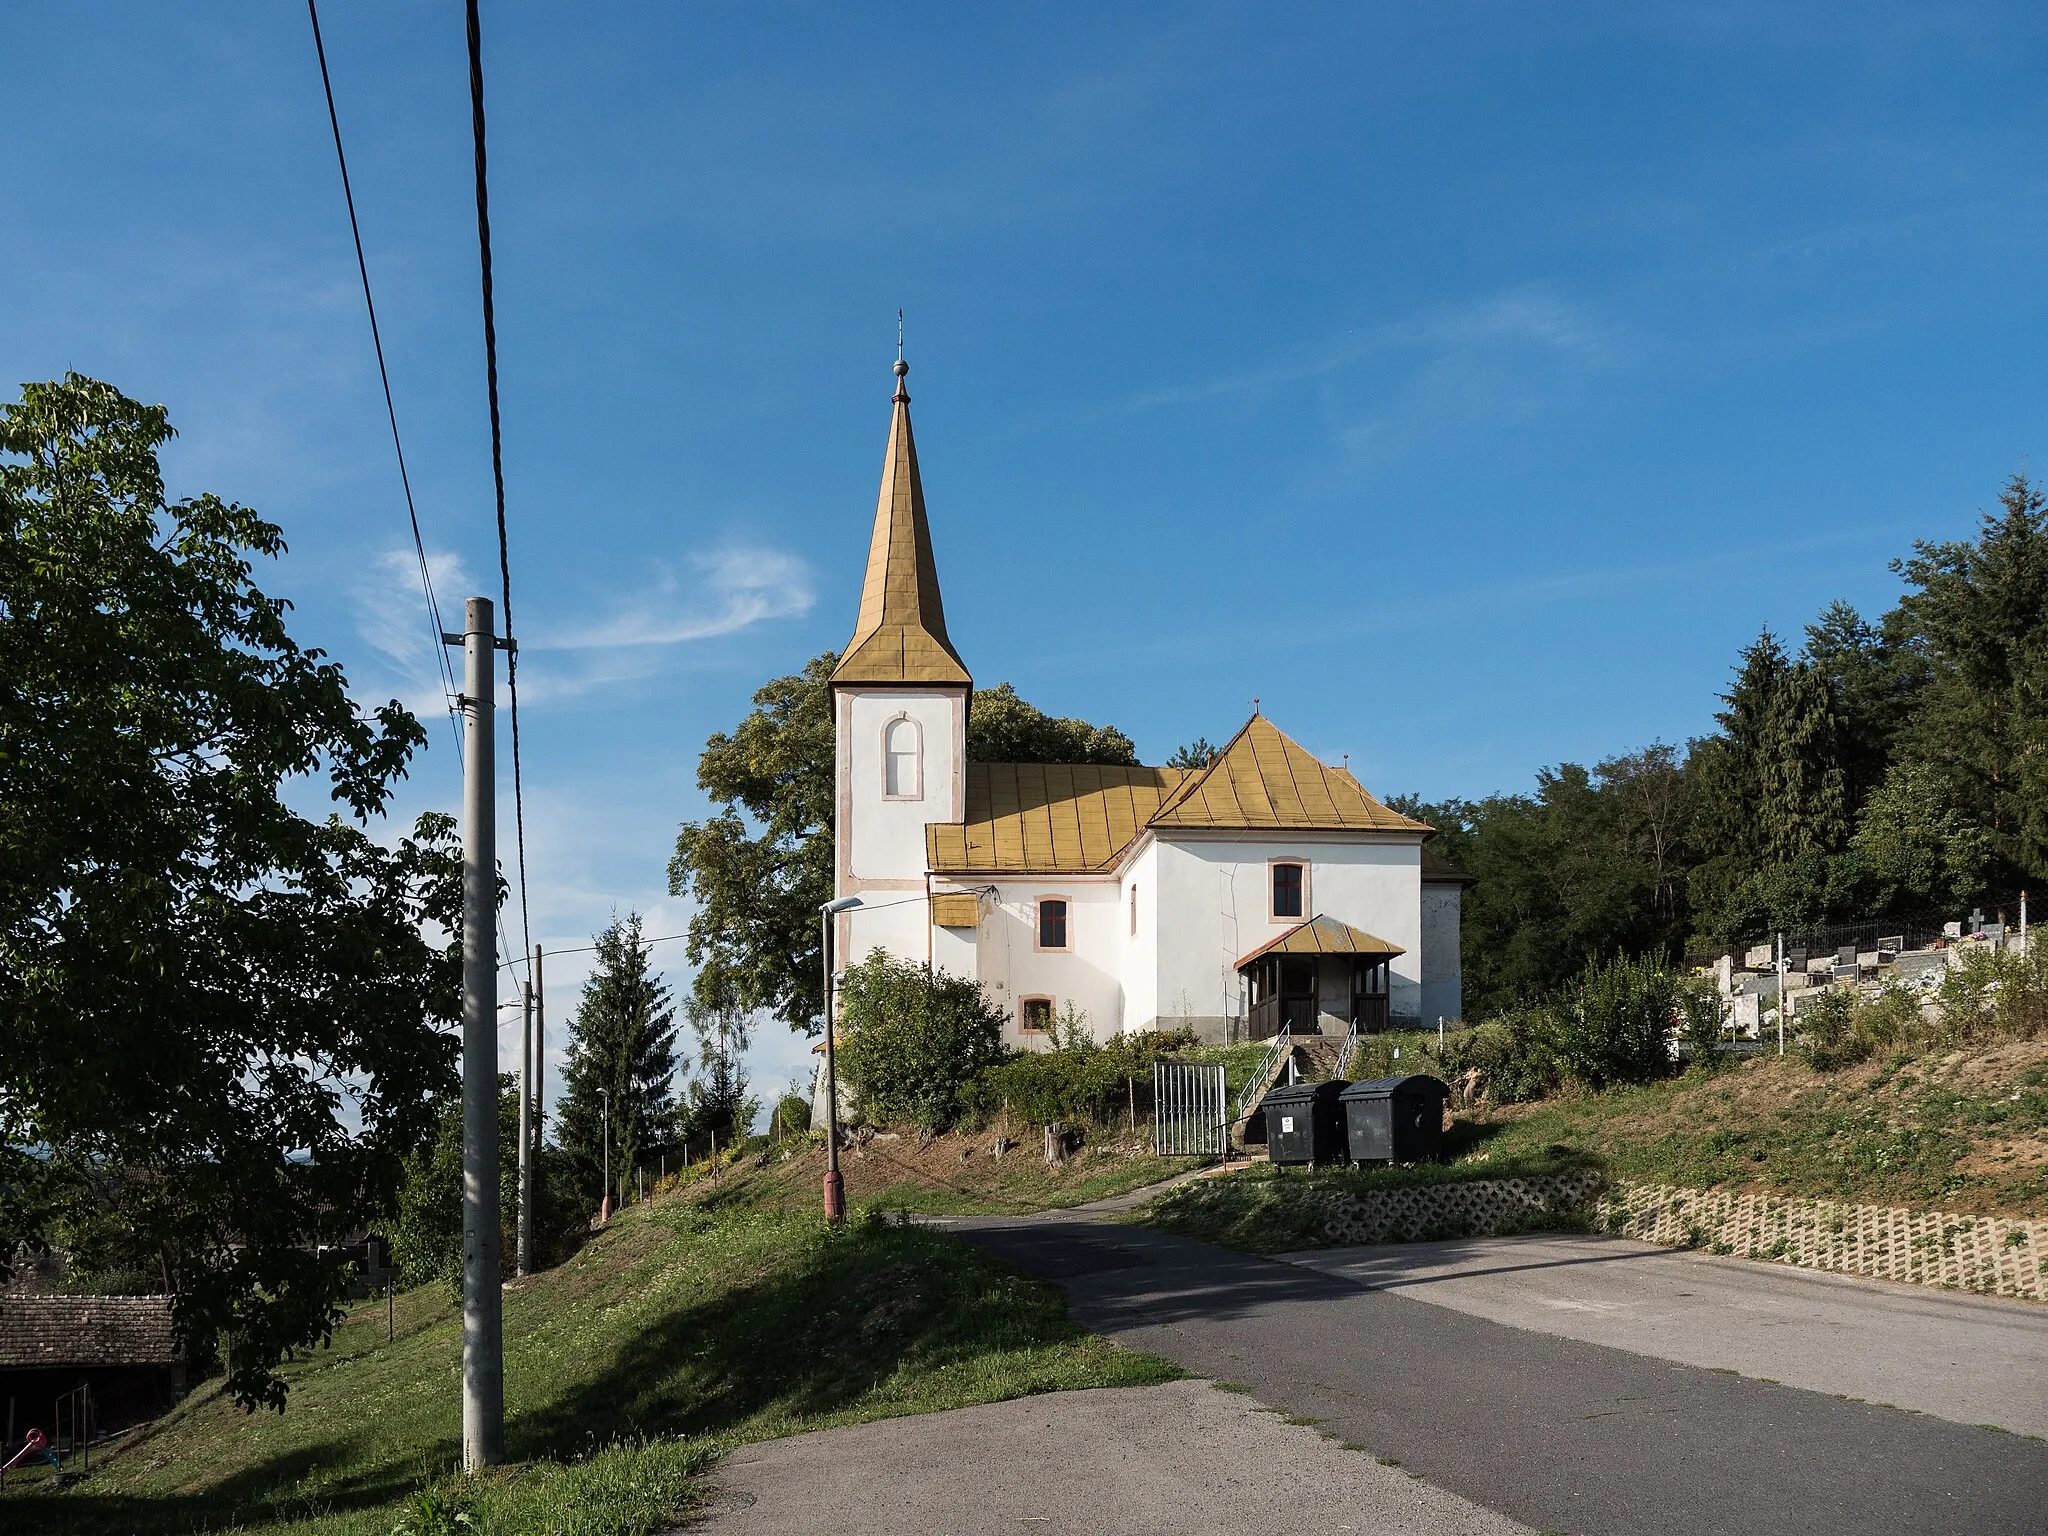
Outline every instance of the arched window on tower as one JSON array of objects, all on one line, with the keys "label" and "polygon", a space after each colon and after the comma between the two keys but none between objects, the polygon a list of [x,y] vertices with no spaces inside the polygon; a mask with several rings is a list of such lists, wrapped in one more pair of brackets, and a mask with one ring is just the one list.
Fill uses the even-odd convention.
[{"label": "arched window on tower", "polygon": [[890,722],[884,731],[884,794],[891,799],[921,799],[920,731],[916,722],[908,718],[899,718]]}]

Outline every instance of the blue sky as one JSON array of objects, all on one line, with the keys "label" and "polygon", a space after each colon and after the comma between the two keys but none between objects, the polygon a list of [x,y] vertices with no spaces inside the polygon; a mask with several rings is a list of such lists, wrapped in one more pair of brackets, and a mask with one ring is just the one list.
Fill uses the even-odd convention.
[{"label": "blue sky", "polygon": [[[1765,624],[1791,634],[1837,595],[1877,612],[1897,593],[1886,564],[1919,537],[1956,537],[2048,443],[2041,244],[2048,204],[2047,17],[2035,6],[929,6],[485,6],[493,209],[536,938],[579,945],[616,908],[681,931],[662,873],[677,821],[703,813],[694,758],[761,682],[844,640],[851,626],[886,428],[897,307],[907,310],[910,384],[951,630],[977,680],[1131,732],[1147,761],[1236,728],[1256,695],[1281,726],[1379,791],[1474,795],[1529,787],[1536,769],[1705,731],[1735,650]],[[173,411],[172,483],[241,499],[285,526],[293,552],[265,581],[298,604],[297,633],[342,657],[362,694],[440,705],[306,20],[292,4],[10,6],[0,17],[9,193],[0,205],[0,385],[79,369]],[[322,18],[414,484],[444,599],[496,590],[460,5],[329,3]],[[404,810],[457,805],[458,773],[444,725],[409,783]],[[803,1050],[772,1025],[754,1053],[764,1087],[800,1068]],[[548,976],[555,1045],[583,966],[569,955]]]}]

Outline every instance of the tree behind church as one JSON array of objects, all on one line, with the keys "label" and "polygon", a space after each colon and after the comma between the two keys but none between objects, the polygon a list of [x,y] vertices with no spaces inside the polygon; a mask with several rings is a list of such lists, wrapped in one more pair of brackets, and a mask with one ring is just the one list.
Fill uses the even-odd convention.
[{"label": "tree behind church", "polygon": [[[773,679],[754,694],[754,710],[731,732],[712,735],[700,757],[698,783],[720,808],[711,818],[681,825],[669,867],[670,892],[698,904],[689,924],[688,956],[700,968],[692,991],[699,1005],[768,1013],[815,1035],[822,1010],[818,910],[833,892],[834,746],[830,678],[839,657],[829,651],[811,660],[801,673]],[[1114,727],[1044,714],[1004,683],[973,694],[965,735],[969,761],[1134,764],[1134,743]]]},{"label": "tree behind church", "polygon": [[557,1143],[570,1161],[578,1188],[590,1192],[593,1202],[602,1197],[607,1125],[614,1185],[641,1154],[668,1141],[674,1130],[677,1112],[674,1081],[677,1069],[675,1012],[668,986],[654,971],[638,913],[614,922],[596,938],[598,959],[570,1024],[570,1046],[564,1070],[564,1092],[557,1118]]}]

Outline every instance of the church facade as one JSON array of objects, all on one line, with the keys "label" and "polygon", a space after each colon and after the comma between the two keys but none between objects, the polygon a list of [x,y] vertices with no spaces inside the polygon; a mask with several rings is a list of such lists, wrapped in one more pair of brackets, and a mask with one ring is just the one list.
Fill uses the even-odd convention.
[{"label": "church facade", "polygon": [[979,982],[1008,1016],[1007,1043],[1028,1048],[1047,1040],[1054,1019],[1082,1016],[1097,1039],[1125,1030],[1189,1027],[1207,1041],[1267,1038],[1286,1025],[1296,1034],[1423,1026],[1460,1016],[1459,907],[1464,878],[1428,856],[1429,828],[1382,805],[1344,768],[1325,765],[1256,712],[1205,768],[967,762],[965,742],[972,677],[947,635],[902,362],[856,628],[831,678],[836,736],[835,894],[862,902],[836,917],[835,952],[847,962],[880,949]]}]

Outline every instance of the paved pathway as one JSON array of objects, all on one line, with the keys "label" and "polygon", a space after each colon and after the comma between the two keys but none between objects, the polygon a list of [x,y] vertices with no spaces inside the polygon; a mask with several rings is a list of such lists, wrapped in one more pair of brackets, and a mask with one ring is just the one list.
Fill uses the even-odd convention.
[{"label": "paved pathway", "polygon": [[1316,1536],[1344,1532],[1397,1536],[1529,1536],[1517,1523],[1333,1442],[1314,1429],[1289,1424],[1243,1395],[1219,1391],[1204,1381],[1183,1381],[1159,1386],[1050,1394],[936,1414],[892,1419],[742,1447],[720,1464],[705,1536],[841,1536],[849,1530],[881,1536],[1004,1536],[1041,1532],[1067,1536],[1132,1536],[1158,1532],[1196,1532],[1211,1536]]},{"label": "paved pathway", "polygon": [[1665,1359],[1939,1416],[2048,1438],[2048,1307],[1666,1249],[1619,1238],[1547,1235],[1347,1248],[1287,1255],[1284,1259],[1358,1284],[1501,1323]]},{"label": "paved pathway", "polygon": [[[1325,1421],[1337,1436],[1399,1461],[1441,1488],[1539,1529],[1589,1536],[1743,1532],[1769,1536],[1880,1536],[1907,1532],[2036,1535],[2048,1528],[2048,1446],[2036,1440],[1686,1364],[1549,1329],[1515,1326],[1478,1311],[1491,1277],[1466,1276],[1465,1307],[1422,1303],[1423,1284],[1372,1289],[1372,1274],[1345,1274],[1343,1257],[1319,1256],[1316,1268],[1249,1257],[1149,1229],[1074,1221],[957,1222],[952,1229],[1024,1269],[1064,1283],[1080,1324],[1213,1378],[1245,1384],[1260,1402]],[[1901,1312],[1873,1329],[1908,1350],[1925,1347],[1923,1322]],[[1983,1373],[2026,1369],[2007,1358],[1964,1358],[1956,1370]],[[1572,1311],[1523,1305],[1522,1320]],[[1731,1339],[1752,1323],[1726,1315]],[[1873,1328],[1864,1328],[1853,1348],[1869,1348]]]}]

